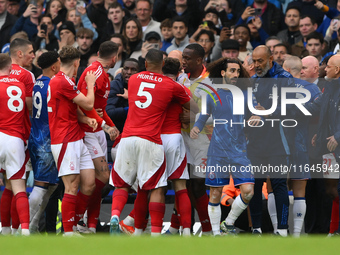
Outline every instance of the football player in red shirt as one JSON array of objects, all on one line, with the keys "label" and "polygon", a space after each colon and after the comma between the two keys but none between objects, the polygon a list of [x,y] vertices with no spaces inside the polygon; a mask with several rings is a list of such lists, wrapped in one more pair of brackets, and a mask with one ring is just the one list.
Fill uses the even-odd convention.
[{"label": "football player in red shirt", "polygon": [[[25,153],[25,171],[30,171],[31,169],[29,158],[29,154],[27,148],[27,141],[29,137],[30,133],[31,125],[30,121],[29,116],[32,110],[32,92],[35,81],[34,75],[29,71],[22,67],[25,66],[30,66],[34,58],[34,52],[32,44],[30,41],[23,39],[17,38],[12,41],[10,45],[10,54],[12,61],[12,68],[10,76],[11,78],[15,78],[24,84],[26,97],[25,100],[27,108],[25,110],[23,118],[24,118],[24,123],[25,131],[24,129]],[[2,196],[1,203],[2,226],[6,226],[4,232],[10,231],[10,222],[12,217],[12,233],[15,234],[20,224],[18,214],[16,208],[16,203],[15,199],[12,199],[13,195],[11,187],[10,182],[6,182],[6,187]]]},{"label": "football player in red shirt", "polygon": [[167,178],[165,168],[165,160],[161,137],[160,138],[161,129],[165,116],[165,112],[171,101],[175,100],[186,108],[193,108],[198,113],[198,108],[182,86],[162,74],[163,58],[162,52],[158,50],[152,49],[147,52],[145,64],[147,71],[136,74],[130,77],[128,86],[129,88],[129,111],[120,143],[117,151],[117,155],[112,172],[112,180],[116,189],[113,194],[113,215],[110,222],[112,232],[118,229],[120,213],[126,203],[129,189],[137,178],[139,187],[134,209],[135,213],[135,235],[140,235],[143,231],[143,227],[147,211],[148,195],[150,191],[149,211],[151,218],[151,231],[152,235],[160,235],[165,209],[165,200],[163,187],[167,186]]},{"label": "football player in red shirt", "polygon": [[[12,190],[5,189],[4,193],[10,193],[9,196],[1,199],[6,205],[10,205],[10,200],[14,201],[21,226],[23,235],[29,235],[29,206],[26,191],[25,181],[26,177],[25,172],[25,140],[26,128],[25,124],[26,105],[25,100],[26,96],[25,85],[17,79],[9,76],[12,66],[11,58],[6,54],[0,54],[0,135],[0,168],[5,170],[8,181]],[[1,210],[3,234],[10,234],[10,223],[6,221],[10,218],[8,209],[5,211]],[[14,200],[12,198],[14,194]]]},{"label": "football player in red shirt", "polygon": [[[85,69],[78,82],[78,88],[85,96],[87,93],[87,85],[85,79],[86,75],[89,71],[93,71],[97,76],[94,88],[95,97],[94,108],[90,111],[86,111],[85,109],[81,109],[86,115],[97,120],[98,124],[98,128],[94,130],[86,124],[80,124],[85,133],[84,142],[90,153],[95,167],[96,177],[95,179],[96,187],[90,198],[87,211],[88,227],[91,232],[95,233],[101,206],[101,191],[108,182],[110,173],[107,161],[107,143],[104,131],[109,134],[111,140],[114,140],[120,133],[106,112],[107,99],[110,91],[110,81],[107,73],[110,68],[114,67],[117,57],[118,45],[110,41],[106,41],[100,45],[98,53],[98,59]],[[97,113],[96,109],[101,111],[101,118]]]},{"label": "football player in red shirt", "polygon": [[95,187],[95,173],[93,163],[89,152],[83,141],[84,133],[78,122],[77,109],[77,105],[88,111],[92,110],[94,103],[94,85],[96,80],[96,76],[93,71],[89,71],[86,75],[85,79],[87,86],[87,94],[86,96],[78,90],[72,78],[76,76],[79,65],[80,57],[79,51],[71,46],[65,46],[59,53],[61,63],[60,72],[52,78],[49,85],[50,87],[51,98],[48,104],[50,133],[51,137],[51,149],[58,169],[59,175],[62,179],[65,186],[65,192],[62,203],[62,219],[65,236],[74,235],[73,229],[86,210],[89,199]]}]

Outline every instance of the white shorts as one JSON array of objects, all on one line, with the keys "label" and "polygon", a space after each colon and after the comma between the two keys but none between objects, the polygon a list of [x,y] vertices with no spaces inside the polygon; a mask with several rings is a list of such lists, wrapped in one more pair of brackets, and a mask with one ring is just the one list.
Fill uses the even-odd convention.
[{"label": "white shorts", "polygon": [[163,146],[139,137],[133,136],[132,137],[122,138],[119,145],[115,162],[111,172],[111,176],[112,180],[110,181],[115,187],[122,188],[130,188],[135,182],[137,178],[138,184],[141,189],[149,190],[161,187],[167,186],[167,177],[165,167],[165,159]]},{"label": "white shorts", "polygon": [[207,135],[199,133],[197,139],[194,139],[190,138],[190,134],[186,132],[182,131],[182,134],[185,145],[186,150],[188,159],[188,163],[194,166],[194,167],[190,167],[190,176],[195,178],[204,178],[206,177],[204,172],[202,171],[197,171],[195,166],[199,166],[201,167],[197,169],[200,169],[206,167],[208,149],[209,147],[210,141]]},{"label": "white shorts", "polygon": [[4,169],[6,173],[7,179],[11,180],[20,179],[26,179],[26,170],[25,166],[28,160],[28,156],[27,156],[25,150],[25,145],[23,140],[17,137],[8,135],[4,133],[0,132],[0,169]]},{"label": "white shorts", "polygon": [[87,147],[91,156],[92,160],[93,159],[104,156],[107,161],[107,143],[105,134],[106,133],[102,130],[99,131],[94,133],[89,132],[85,132],[84,143]]},{"label": "white shorts", "polygon": [[176,179],[189,179],[189,175],[187,167],[187,161],[184,142],[181,134],[176,133],[174,134],[161,134],[161,137],[164,149],[166,160],[166,165],[167,175],[169,180]]},{"label": "white shorts", "polygon": [[80,174],[80,170],[89,169],[94,169],[93,160],[92,162],[91,156],[89,152],[82,139],[74,142],[65,143],[61,144],[51,144],[51,148],[54,159],[57,165],[58,173],[58,177],[74,174]]},{"label": "white shorts", "polygon": [[[339,179],[339,165],[337,162],[333,153],[330,153],[323,155],[323,167],[322,169],[324,170],[323,173],[323,178],[328,179]],[[326,172],[325,170],[323,169],[326,169]],[[326,165],[327,167],[324,166]]]}]

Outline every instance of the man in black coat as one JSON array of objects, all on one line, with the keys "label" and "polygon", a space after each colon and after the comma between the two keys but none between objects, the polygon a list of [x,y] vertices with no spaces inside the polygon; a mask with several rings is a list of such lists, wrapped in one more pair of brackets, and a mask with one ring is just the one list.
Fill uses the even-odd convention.
[{"label": "man in black coat", "polygon": [[8,2],[7,0],[0,0],[0,45],[0,49],[7,43],[9,43],[10,37],[10,32],[13,26],[16,22],[17,21],[17,17],[12,15],[11,14],[7,12]]}]

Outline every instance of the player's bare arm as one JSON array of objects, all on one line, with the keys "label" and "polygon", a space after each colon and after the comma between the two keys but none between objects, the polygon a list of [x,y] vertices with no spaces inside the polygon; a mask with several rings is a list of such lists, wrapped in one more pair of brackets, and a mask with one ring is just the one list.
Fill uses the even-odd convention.
[{"label": "player's bare arm", "polygon": [[120,133],[119,131],[115,126],[111,127],[106,124],[104,124],[102,128],[110,137],[110,141],[111,139],[112,141],[116,139],[119,135]]},{"label": "player's bare arm", "polygon": [[32,97],[26,97],[25,100],[27,108],[29,112],[30,116],[32,116],[32,111],[33,107],[32,109],[33,102]]},{"label": "player's bare arm", "polygon": [[88,117],[89,116],[84,115],[84,114],[78,106],[77,110],[77,114],[78,122],[86,124],[92,128],[93,128],[93,132],[94,131],[96,130],[98,126],[98,121],[97,123],[96,119]]},{"label": "player's bare arm", "polygon": [[89,111],[93,109],[94,103],[94,85],[96,80],[96,76],[94,72],[93,71],[89,71],[86,75],[85,79],[87,86],[87,93],[86,97],[83,93],[81,93],[73,99],[74,102],[85,110]]}]

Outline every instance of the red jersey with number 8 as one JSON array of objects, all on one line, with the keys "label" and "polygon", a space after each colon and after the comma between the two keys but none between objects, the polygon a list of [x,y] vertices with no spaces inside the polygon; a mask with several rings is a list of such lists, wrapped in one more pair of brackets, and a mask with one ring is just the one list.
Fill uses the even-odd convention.
[{"label": "red jersey with number 8", "polygon": [[[25,87],[25,91],[26,97],[32,97],[33,88],[35,83],[35,79],[34,74],[29,71],[16,64],[12,64],[12,68],[10,76],[12,78],[14,78],[23,83]],[[25,115],[25,135],[23,139],[28,140],[30,134],[31,124],[29,116],[29,112],[27,108]]]},{"label": "red jersey with number 8", "polygon": [[5,134],[23,139],[25,142],[25,123],[26,105],[25,100],[26,94],[25,89],[25,85],[21,82],[14,78],[10,78],[9,76],[0,76],[0,132],[5,133]]},{"label": "red jersey with number 8", "polygon": [[166,113],[166,111],[171,101],[176,101],[181,105],[190,101],[190,97],[182,85],[163,75],[146,71],[134,75],[130,77],[128,85],[129,101],[129,107],[128,114],[123,133],[121,138],[135,136],[145,139],[158,144],[163,144],[160,137],[161,129]]}]

